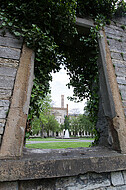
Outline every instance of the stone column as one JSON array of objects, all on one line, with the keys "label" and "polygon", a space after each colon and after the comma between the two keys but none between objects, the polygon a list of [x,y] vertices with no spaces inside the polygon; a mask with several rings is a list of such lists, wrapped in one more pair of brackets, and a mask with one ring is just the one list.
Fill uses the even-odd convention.
[{"label": "stone column", "polygon": [[8,115],[4,133],[1,147],[0,152],[0,157],[10,157],[21,156],[22,152],[24,139],[25,131],[26,124],[29,107],[31,93],[33,81],[34,61],[34,53],[33,51],[29,49],[24,45],[23,47],[19,65],[17,72],[17,73],[14,86],[13,94]]}]

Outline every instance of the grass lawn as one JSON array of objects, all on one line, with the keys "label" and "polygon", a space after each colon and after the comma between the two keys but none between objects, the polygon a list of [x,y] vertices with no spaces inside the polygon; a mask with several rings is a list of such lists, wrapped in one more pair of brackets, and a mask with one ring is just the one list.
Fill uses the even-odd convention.
[{"label": "grass lawn", "polygon": [[88,146],[92,144],[89,142],[52,142],[50,143],[44,143],[30,144],[26,144],[26,148],[32,148],[47,149],[55,149],[70,148],[85,147],[90,147]]},{"label": "grass lawn", "polygon": [[63,139],[49,138],[31,138],[28,140],[29,139],[25,140],[28,142],[29,141],[55,141],[53,140],[58,141],[66,141],[67,140],[68,141],[79,140],[77,139],[82,140],[94,140],[94,138],[85,138],[71,139]]}]

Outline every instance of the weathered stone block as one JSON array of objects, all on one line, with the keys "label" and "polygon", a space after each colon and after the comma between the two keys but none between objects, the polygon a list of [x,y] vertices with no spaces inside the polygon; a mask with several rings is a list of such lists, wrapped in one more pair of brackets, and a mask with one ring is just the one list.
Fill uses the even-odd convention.
[{"label": "weathered stone block", "polygon": [[56,184],[56,189],[61,189],[65,190],[63,189],[72,190],[77,190],[81,189],[88,190],[100,189],[104,189],[104,187],[106,187],[110,186],[110,181],[107,177],[107,175],[91,173],[89,174],[82,175],[78,177],[72,177],[71,179],[71,177],[63,179],[59,179]]},{"label": "weathered stone block", "polygon": [[20,183],[19,188],[20,186],[19,190],[56,190],[55,187],[54,182],[55,184],[55,180],[54,179],[50,179],[44,180],[40,179],[42,180],[37,180],[25,181],[18,182]]},{"label": "weathered stone block", "polygon": [[[73,186],[69,187],[71,186],[67,187],[67,190],[77,190],[86,189],[85,186],[78,184],[74,185],[76,186]],[[56,189],[59,190],[60,190],[60,188]],[[62,190],[64,189],[63,187]]]},{"label": "weathered stone block", "polygon": [[123,58],[121,53],[113,52],[111,52],[111,58],[116,60],[123,61]]},{"label": "weathered stone block", "polygon": [[19,61],[17,60],[8,59],[0,58],[0,66],[4,66],[17,68],[19,64]]},{"label": "weathered stone block", "polygon": [[22,39],[19,40],[15,38],[4,37],[0,36],[0,46],[4,46],[9,47],[21,49],[22,45]]},{"label": "weathered stone block", "polygon": [[107,190],[126,190],[126,185],[122,186],[114,187],[109,187],[105,189]]},{"label": "weathered stone block", "polygon": [[108,41],[110,49],[110,51],[115,51],[113,52],[119,51],[123,51],[123,49],[120,42],[116,40],[112,39],[109,39]]},{"label": "weathered stone block", "polygon": [[97,188],[94,190],[106,190],[108,188],[104,187],[100,187],[102,188]]},{"label": "weathered stone block", "polygon": [[9,99],[11,97],[12,91],[13,90],[0,89],[0,99]]},{"label": "weathered stone block", "polygon": [[3,128],[5,125],[5,123],[0,123],[0,128]]},{"label": "weathered stone block", "polygon": [[118,23],[116,19],[113,20],[117,23],[115,24],[118,24],[119,21],[119,24],[123,25],[121,24],[126,25],[126,16],[122,17],[119,17],[118,19]]},{"label": "weathered stone block", "polygon": [[4,28],[6,29],[1,29],[0,32],[0,36],[1,36],[4,37],[2,36],[12,38],[17,38],[12,34],[10,33],[8,29]]},{"label": "weathered stone block", "polygon": [[87,185],[88,186],[84,187],[85,190],[89,190],[98,189],[98,188],[110,186],[110,182],[109,179],[100,180],[94,179],[96,180],[91,180],[91,178]]},{"label": "weathered stone block", "polygon": [[124,85],[119,84],[118,87],[119,85],[119,89],[125,91],[126,90],[126,86]]},{"label": "weathered stone block", "polygon": [[120,76],[118,77],[123,77],[125,80],[126,74],[126,68],[123,68],[115,67],[115,71],[116,75]]},{"label": "weathered stone block", "polygon": [[8,112],[9,107],[0,107],[0,119],[5,119]]},{"label": "weathered stone block", "polygon": [[2,76],[6,76],[15,77],[17,69],[16,68],[4,67],[0,67],[0,75]]},{"label": "weathered stone block", "polygon": [[73,187],[75,186],[76,182],[76,177],[69,177],[67,178],[60,179],[62,178],[60,178],[56,180],[56,189],[64,188]]},{"label": "weathered stone block", "polygon": [[121,90],[121,96],[123,100],[126,100],[126,91]]},{"label": "weathered stone block", "polygon": [[14,82],[14,78],[10,77],[2,76],[0,76],[0,88],[7,89],[7,90],[12,89],[13,89]]},{"label": "weathered stone block", "polygon": [[117,41],[122,41],[122,36],[117,36],[113,34],[109,33],[106,33],[107,38],[108,40],[110,39],[119,40]]},{"label": "weathered stone block", "polygon": [[120,28],[122,27],[118,28],[120,27],[116,27],[111,25],[111,27],[105,26],[104,29],[105,27],[105,31],[108,35],[108,33],[111,34],[115,35],[116,36],[123,37],[121,36],[125,35],[123,29]]},{"label": "weathered stone block", "polygon": [[0,126],[0,135],[2,135],[4,131],[4,128]]},{"label": "weathered stone block", "polygon": [[123,176],[124,180],[125,185],[126,183],[126,171],[122,171]]},{"label": "weathered stone block", "polygon": [[106,25],[105,28],[113,29],[114,33],[118,32],[116,33],[120,32],[119,31],[123,33],[124,31],[121,27],[121,26],[117,21],[116,24],[113,22],[109,25]]},{"label": "weathered stone block", "polygon": [[10,101],[8,100],[0,100],[0,107],[8,107],[10,103]]},{"label": "weathered stone block", "polygon": [[125,61],[121,61],[120,59],[120,61],[115,59],[112,59],[112,63],[116,66],[120,68],[125,68],[125,64],[126,62]]},{"label": "weathered stone block", "polygon": [[18,182],[2,182],[4,183],[0,183],[0,190],[18,190]]},{"label": "weathered stone block", "polygon": [[125,75],[121,75],[123,76],[117,76],[116,79],[119,80],[125,80]]},{"label": "weathered stone block", "polygon": [[123,184],[125,184],[124,179],[122,173],[123,172],[111,172],[111,181],[113,186],[125,185]]},{"label": "weathered stone block", "polygon": [[119,84],[126,85],[126,80],[124,79],[117,78],[117,83]]},{"label": "weathered stone block", "polygon": [[[0,119],[0,123],[1,125],[0,126],[2,126],[4,125],[6,121],[5,119]],[[2,125],[2,124],[3,124],[3,125]]]},{"label": "weathered stone block", "polygon": [[14,49],[6,47],[2,47],[1,45],[0,50],[0,57],[3,58],[8,58],[12,59],[19,60],[21,51],[18,49]]}]

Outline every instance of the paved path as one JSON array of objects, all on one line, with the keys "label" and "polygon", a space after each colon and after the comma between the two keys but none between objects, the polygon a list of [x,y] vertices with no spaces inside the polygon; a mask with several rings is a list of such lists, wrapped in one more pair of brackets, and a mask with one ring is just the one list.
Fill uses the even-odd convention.
[{"label": "paved path", "polygon": [[58,142],[94,142],[94,140],[83,140],[75,139],[77,140],[73,139],[75,140],[69,140],[61,141],[63,140],[57,141],[58,140],[46,141],[27,141],[26,144],[31,144],[44,143]]}]

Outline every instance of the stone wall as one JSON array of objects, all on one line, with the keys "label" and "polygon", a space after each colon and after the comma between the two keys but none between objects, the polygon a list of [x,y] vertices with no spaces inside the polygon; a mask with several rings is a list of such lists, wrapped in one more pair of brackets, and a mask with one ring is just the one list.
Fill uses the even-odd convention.
[{"label": "stone wall", "polygon": [[[71,177],[67,178],[57,179],[55,185],[55,190],[82,190],[80,189],[87,190],[125,190],[126,188],[126,171],[119,172],[101,173],[102,174],[92,173],[88,173],[84,175],[80,175],[75,177]],[[28,190],[30,190],[29,188]]]},{"label": "stone wall", "polygon": [[25,130],[28,112],[32,87],[34,75],[33,76],[34,70],[34,52],[26,47],[23,43],[23,39],[18,39],[7,30],[3,28],[0,32],[0,146],[1,144],[0,151],[0,157],[9,156],[20,156],[22,153]]},{"label": "stone wall", "polygon": [[3,190],[125,190],[126,188],[126,171],[120,171],[118,172],[100,173],[100,174],[92,172],[84,174],[85,175],[80,175],[72,177],[67,177],[48,179],[34,180],[22,181],[6,182],[0,183],[0,189]]},{"label": "stone wall", "polygon": [[126,154],[121,154],[103,147],[93,147],[91,148],[62,149],[54,150],[49,150],[29,149],[25,149],[23,157],[16,159],[11,159],[1,160],[0,169],[0,189],[3,190],[82,190],[122,190],[126,189]]},{"label": "stone wall", "polygon": [[16,75],[19,63],[20,56],[21,52],[22,44],[22,39],[17,39],[6,30],[0,30],[0,143],[1,145],[2,137],[4,132],[4,128],[6,123],[7,116],[9,111],[9,107],[11,102],[11,97],[13,93],[13,89]]},{"label": "stone wall", "polygon": [[107,37],[108,44],[110,49],[112,61],[114,67],[118,85],[122,99],[123,106],[125,114],[126,117],[126,19],[122,18],[114,21],[110,23],[112,24],[106,26],[105,28],[105,32]]},{"label": "stone wall", "polygon": [[126,23],[125,18],[119,18],[115,21],[111,21],[110,25],[105,26],[103,31],[100,31],[99,45],[100,51],[98,63],[99,73],[99,111],[98,116],[97,129],[100,135],[99,144],[105,146],[109,146],[116,150],[124,152],[126,149],[125,143],[126,129],[126,120],[125,118],[126,114],[125,110],[126,110],[125,104],[126,104],[126,62],[126,38],[125,29]]}]

